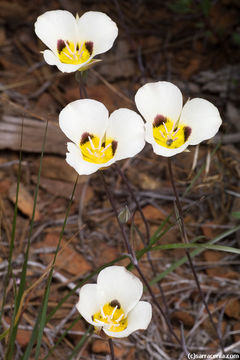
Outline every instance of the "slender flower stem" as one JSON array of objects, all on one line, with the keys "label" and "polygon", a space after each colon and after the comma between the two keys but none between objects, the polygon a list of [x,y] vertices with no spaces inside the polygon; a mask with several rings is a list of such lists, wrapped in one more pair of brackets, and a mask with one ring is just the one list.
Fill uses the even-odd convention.
[{"label": "slender flower stem", "polygon": [[149,225],[144,214],[137,198],[129,183],[127,178],[124,173],[118,165],[119,164],[115,164],[115,168],[116,168],[119,174],[126,185],[130,194],[135,202],[136,204],[137,209],[139,212],[143,221],[145,226],[146,232],[147,243],[144,243],[145,247],[147,245],[149,245],[150,238],[150,234]]},{"label": "slender flower stem", "polygon": [[114,347],[113,343],[112,338],[110,338],[108,339],[109,345],[111,356],[111,360],[115,360]]},{"label": "slender flower stem", "polygon": [[83,99],[88,97],[87,91],[86,88],[85,74],[79,71],[77,71],[75,76],[77,83],[78,81],[79,87],[79,91],[80,99]]},{"label": "slender flower stem", "polygon": [[[189,242],[188,237],[185,226],[184,221],[183,212],[181,204],[179,198],[175,182],[172,169],[172,165],[171,158],[168,158],[168,168],[171,182],[173,190],[176,200],[176,205],[178,210],[179,216],[179,221],[182,237],[183,242],[186,244],[190,243]],[[214,328],[215,331],[222,351],[224,350],[224,347],[222,339],[214,322],[210,311],[201,288],[199,280],[194,266],[188,249],[184,249],[191,269],[198,289],[201,298],[206,310],[213,328]]]},{"label": "slender flower stem", "polygon": [[132,248],[130,244],[124,228],[124,226],[120,221],[118,217],[118,212],[115,205],[112,195],[107,184],[104,176],[103,171],[100,171],[101,176],[105,189],[117,220],[124,242],[126,248],[132,263],[138,272],[140,277],[141,277],[144,284],[147,288],[153,300],[153,301],[161,314],[164,318],[166,322],[170,332],[174,337],[179,344],[182,345],[180,340],[177,336],[173,330],[169,320],[162,309],[158,302],[158,301],[149,284],[148,281],[143,273],[140,268],[135,253]]},{"label": "slender flower stem", "polygon": [[[146,231],[146,234],[147,242],[144,242],[144,246],[149,245],[150,243],[150,234],[149,225],[147,220],[143,212],[139,202],[134,192],[131,187],[127,178],[124,173],[118,165],[119,164],[115,164],[115,168],[116,168],[119,174],[126,185],[129,192],[136,204],[137,209],[139,212],[144,223]],[[164,293],[163,289],[160,282],[157,283],[160,292],[165,309],[166,313],[166,315],[169,320],[169,311],[166,299]],[[152,261],[150,252],[147,252],[147,256],[153,275],[156,276],[156,272]],[[169,325],[172,327],[170,320],[169,321]]]},{"label": "slender flower stem", "polygon": [[124,244],[130,257],[131,261],[133,264],[133,265],[137,264],[137,260],[135,255],[129,243],[128,238],[126,234],[125,230],[122,223],[120,221],[118,217],[118,212],[114,203],[112,195],[106,182],[105,177],[103,173],[104,172],[100,170],[101,177],[108,197],[112,207],[115,215],[117,219],[118,224],[120,228],[124,242]]}]

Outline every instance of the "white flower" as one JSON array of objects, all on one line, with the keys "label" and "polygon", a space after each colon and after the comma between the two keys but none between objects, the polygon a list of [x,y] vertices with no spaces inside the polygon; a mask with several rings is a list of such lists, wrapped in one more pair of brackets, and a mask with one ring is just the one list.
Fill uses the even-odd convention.
[{"label": "white flower", "polygon": [[114,41],[118,34],[118,29],[115,23],[105,13],[90,11],[85,13],[79,18],[77,15],[76,19],[70,12],[63,10],[48,11],[39,16],[35,24],[35,32],[44,44],[45,43],[50,50],[45,50],[43,54],[45,61],[50,65],[56,65],[61,72],[72,72],[84,69],[84,70],[94,62],[93,57],[98,54],[108,51],[112,46]]},{"label": "white flower", "polygon": [[143,301],[139,301],[142,295],[143,290],[143,286],[140,280],[130,272],[123,267],[119,266],[113,266],[103,269],[99,274],[97,280],[97,284],[85,284],[80,290],[79,296],[79,301],[76,306],[80,313],[87,322],[104,331],[109,337],[127,337],[133,332],[139,329],[146,329],[151,321],[152,313],[152,308],[150,303]]},{"label": "white flower", "polygon": [[140,152],[145,145],[144,134],[144,124],[142,118],[135,112],[131,110],[122,108],[115,111],[108,117],[108,111],[104,105],[97,101],[89,99],[80,99],[69,104],[60,112],[59,119],[60,127],[67,137],[72,141],[67,144],[68,152],[65,160],[81,175],[87,175],[96,171],[100,168],[107,167],[118,160],[133,156]]},{"label": "white flower", "polygon": [[183,101],[182,94],[178,87],[169,82],[160,81],[146,84],[137,91],[135,98],[136,105],[139,111],[146,120],[145,129],[146,127],[145,140],[153,145],[153,150],[156,154],[168,157],[172,156],[185,150],[188,145],[195,145],[214,136],[217,132],[222,122],[218,109],[213,104],[206,100],[199,98],[195,98],[186,102],[183,107]]}]

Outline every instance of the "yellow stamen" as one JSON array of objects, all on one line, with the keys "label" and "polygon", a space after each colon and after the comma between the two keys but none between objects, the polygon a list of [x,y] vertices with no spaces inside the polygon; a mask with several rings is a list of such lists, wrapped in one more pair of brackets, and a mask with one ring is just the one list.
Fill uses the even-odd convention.
[{"label": "yellow stamen", "polygon": [[125,314],[122,308],[119,303],[115,300],[114,300],[109,303],[105,304],[100,310],[92,316],[93,320],[99,324],[103,325],[103,326],[107,324],[109,325],[108,330],[114,332],[119,332],[125,330],[128,324],[127,318],[125,318]]},{"label": "yellow stamen", "polygon": [[177,148],[183,145],[187,140],[191,133],[191,128],[183,124],[178,125],[169,119],[164,117],[160,115],[157,115],[153,123],[153,136],[156,142],[161,146],[171,149]]},{"label": "yellow stamen", "polygon": [[97,164],[104,164],[111,160],[115,154],[117,146],[117,142],[110,138],[107,139],[104,135],[103,139],[99,138],[98,136],[92,135],[88,133],[84,133],[81,138],[80,145],[80,149],[82,153],[83,159],[86,161]]},{"label": "yellow stamen", "polygon": [[93,49],[93,43],[88,41],[89,42],[79,42],[75,43],[65,40],[61,40],[60,38],[57,43],[58,56],[60,60],[62,63],[78,65],[79,64],[85,63],[90,57],[92,53]]}]

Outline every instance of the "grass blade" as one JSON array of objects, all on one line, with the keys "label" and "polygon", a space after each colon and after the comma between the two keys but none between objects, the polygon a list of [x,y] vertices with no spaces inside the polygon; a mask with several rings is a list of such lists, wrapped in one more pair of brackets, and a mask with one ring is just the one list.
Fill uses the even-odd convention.
[{"label": "grass blade", "polygon": [[[65,217],[61,232],[59,238],[58,244],[55,253],[51,269],[48,278],[47,284],[44,295],[43,300],[43,302],[39,312],[40,316],[37,325],[38,325],[37,338],[37,344],[35,352],[35,359],[38,359],[40,351],[42,341],[43,333],[46,322],[46,317],[50,288],[52,282],[52,278],[55,264],[58,252],[59,251],[61,242],[65,228],[69,213],[72,203],[77,184],[78,178],[78,176],[77,176],[72,193],[68,208]],[[36,337],[36,333],[34,333],[31,338],[32,342],[31,343],[31,348],[35,341],[34,341]]]},{"label": "grass blade", "polygon": [[83,336],[80,341],[73,350],[71,355],[68,358],[68,360],[72,360],[73,358],[78,352],[84,344],[88,337],[93,331],[93,327],[91,324]]},{"label": "grass blade", "polygon": [[[51,355],[54,350],[62,341],[68,334],[68,333],[78,321],[82,319],[82,316],[79,314],[77,317],[63,333],[60,337],[55,343],[49,350],[47,355],[45,356],[43,360],[45,360],[47,359],[49,355]],[[84,333],[83,337],[85,335]]]},{"label": "grass blade", "polygon": [[[170,273],[180,266],[187,262],[187,257],[185,256],[179,260],[173,263],[170,267],[154,278],[150,281],[151,286],[167,276]],[[240,225],[230,229],[223,233],[217,236],[208,243],[210,245],[212,245],[216,243],[230,235],[234,233],[240,229]],[[202,248],[198,248],[191,252],[190,255],[192,257],[196,257],[194,256],[198,255],[204,251],[204,249]]]},{"label": "grass blade", "polygon": [[218,245],[213,245],[209,243],[201,244],[181,244],[178,243],[174,244],[166,244],[153,247],[147,251],[165,250],[178,249],[189,249],[193,248],[200,249],[204,249],[216,250],[220,251],[233,253],[238,254],[240,254],[240,249],[226,246]]},{"label": "grass blade", "polygon": [[17,294],[15,298],[14,310],[9,331],[9,339],[7,348],[5,356],[5,360],[12,360],[14,346],[17,332],[20,315],[19,308],[21,304],[21,300],[24,292],[26,281],[27,265],[29,253],[32,232],[35,214],[37,200],[40,180],[41,171],[42,167],[42,162],[44,151],[46,140],[47,131],[48,125],[47,121],[46,124],[43,141],[38,174],[36,189],[35,188],[34,202],[28,237],[27,245],[25,253],[24,258],[21,275],[19,288]]},{"label": "grass blade", "polygon": [[7,273],[6,277],[4,281],[3,290],[3,294],[1,310],[0,315],[0,322],[1,324],[2,315],[3,315],[6,298],[6,292],[12,270],[12,258],[14,247],[16,228],[17,217],[18,211],[18,200],[20,184],[22,165],[22,154],[23,134],[23,130],[24,118],[22,121],[21,134],[20,145],[19,160],[19,164],[17,177],[16,198],[14,209],[14,212],[12,224],[11,239],[9,248],[8,265]]}]

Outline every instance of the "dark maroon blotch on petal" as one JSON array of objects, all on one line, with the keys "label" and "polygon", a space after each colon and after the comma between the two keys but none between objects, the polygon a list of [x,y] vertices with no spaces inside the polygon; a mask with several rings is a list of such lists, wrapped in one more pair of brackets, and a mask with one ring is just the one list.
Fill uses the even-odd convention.
[{"label": "dark maroon blotch on petal", "polygon": [[90,55],[92,55],[93,49],[93,42],[91,41],[87,41],[86,43],[85,41],[85,46]]},{"label": "dark maroon blotch on petal", "polygon": [[192,129],[190,127],[186,126],[186,128],[185,126],[183,130],[184,132],[184,141],[185,143],[188,139],[192,131]]},{"label": "dark maroon blotch on petal", "polygon": [[121,307],[120,302],[119,304],[118,300],[112,300],[109,304],[110,306],[115,308],[117,306],[118,309],[122,308]]},{"label": "dark maroon blotch on petal", "polygon": [[116,151],[118,142],[114,140],[112,142],[112,156],[114,156]]},{"label": "dark maroon blotch on petal", "polygon": [[57,49],[59,53],[61,53],[65,46],[66,46],[63,40],[61,39],[60,38],[57,42]]},{"label": "dark maroon blotch on petal", "polygon": [[167,122],[167,118],[165,116],[161,115],[157,115],[154,120],[153,123],[153,127],[158,127],[164,123],[165,122]]},{"label": "dark maroon blotch on petal", "polygon": [[87,132],[83,133],[81,137],[80,144],[81,146],[85,144],[85,143],[89,141],[89,137],[92,139],[94,136]]}]

